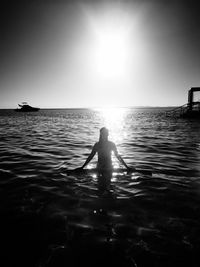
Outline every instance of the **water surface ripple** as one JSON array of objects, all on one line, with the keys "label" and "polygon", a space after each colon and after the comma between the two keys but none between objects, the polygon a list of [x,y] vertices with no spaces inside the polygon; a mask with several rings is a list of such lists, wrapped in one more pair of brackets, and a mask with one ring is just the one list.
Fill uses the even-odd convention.
[{"label": "water surface ripple", "polygon": [[[81,266],[85,263],[89,266],[199,266],[200,262],[198,254],[200,247],[200,174],[200,122],[193,120],[166,118],[163,108],[135,109],[106,110],[73,109],[57,110],[42,110],[36,113],[16,113],[11,110],[0,110],[0,202],[1,220],[0,224],[1,236],[1,266],[32,266],[36,267],[69,266]],[[98,138],[100,128],[106,125],[110,131],[110,139],[115,142],[120,153],[128,165],[141,169],[152,170],[152,177],[138,173],[133,174],[119,173],[113,173],[111,192],[105,195],[99,195],[96,175],[67,175],[65,170],[81,166]],[[90,167],[94,167],[96,163],[96,158],[91,162]],[[120,167],[119,163],[113,158],[114,166]]]}]

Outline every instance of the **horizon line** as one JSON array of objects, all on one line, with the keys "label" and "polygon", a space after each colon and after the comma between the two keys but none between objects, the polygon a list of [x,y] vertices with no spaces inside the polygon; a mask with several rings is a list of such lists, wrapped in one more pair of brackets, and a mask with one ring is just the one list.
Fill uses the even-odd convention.
[{"label": "horizon line", "polygon": [[[53,110],[68,109],[89,109],[93,110],[98,109],[109,109],[126,108],[164,108],[177,107],[180,105],[174,105],[160,106],[154,105],[156,106],[150,105],[143,106],[137,105],[139,106],[109,106],[111,107],[107,106],[103,107],[104,106],[88,107],[48,107],[40,108],[40,110],[45,110],[49,109]],[[17,108],[1,108],[0,106],[0,110],[14,110]]]}]

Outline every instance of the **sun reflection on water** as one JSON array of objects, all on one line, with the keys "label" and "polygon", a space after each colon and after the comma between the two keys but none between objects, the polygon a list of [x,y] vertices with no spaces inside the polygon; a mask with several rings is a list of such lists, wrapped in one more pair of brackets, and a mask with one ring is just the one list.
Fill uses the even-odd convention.
[{"label": "sun reflection on water", "polygon": [[126,129],[125,131],[126,121],[127,109],[125,108],[101,108],[96,110],[100,113],[99,115],[101,116],[103,125],[102,124],[102,128],[104,126],[108,128],[109,132],[109,139],[113,141],[113,142],[120,143],[126,135]]}]

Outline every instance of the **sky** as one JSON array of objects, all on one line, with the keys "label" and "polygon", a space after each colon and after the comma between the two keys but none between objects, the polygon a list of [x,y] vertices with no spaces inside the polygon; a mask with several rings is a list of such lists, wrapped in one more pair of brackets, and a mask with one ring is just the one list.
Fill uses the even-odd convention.
[{"label": "sky", "polygon": [[[135,0],[130,1],[74,0],[70,1],[58,0],[40,0],[12,1],[1,1],[0,9],[0,108],[16,108],[19,103],[26,101],[31,105],[43,108],[65,108],[133,106],[178,106],[186,103],[188,90],[192,87],[200,87],[200,25],[198,1],[170,0]],[[195,100],[200,99],[200,94],[195,94]]]}]

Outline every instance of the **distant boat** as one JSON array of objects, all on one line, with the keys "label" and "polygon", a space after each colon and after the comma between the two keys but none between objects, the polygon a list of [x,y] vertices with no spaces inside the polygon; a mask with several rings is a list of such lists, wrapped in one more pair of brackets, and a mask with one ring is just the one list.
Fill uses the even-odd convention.
[{"label": "distant boat", "polygon": [[22,104],[18,104],[20,108],[15,109],[16,112],[35,112],[40,110],[40,108],[35,107],[31,107],[31,106],[26,103],[28,102],[22,102]]}]

